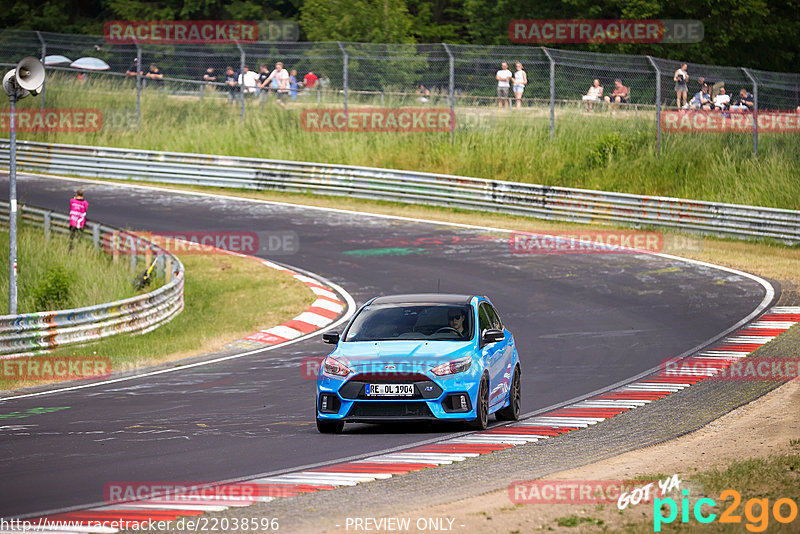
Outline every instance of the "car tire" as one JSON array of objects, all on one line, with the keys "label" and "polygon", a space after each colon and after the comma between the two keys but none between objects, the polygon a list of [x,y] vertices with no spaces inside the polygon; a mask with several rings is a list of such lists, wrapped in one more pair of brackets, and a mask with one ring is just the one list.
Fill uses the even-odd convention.
[{"label": "car tire", "polygon": [[470,422],[469,423],[470,428],[477,430],[484,430],[488,427],[489,395],[488,379],[483,378],[480,383],[478,394],[476,400],[476,410],[477,416],[475,420]]},{"label": "car tire", "polygon": [[320,433],[329,434],[338,434],[342,433],[344,426],[344,422],[335,420],[322,420],[317,417],[316,422],[317,428]]},{"label": "car tire", "polygon": [[520,374],[520,368],[516,366],[509,395],[509,402],[508,406],[496,412],[496,419],[504,421],[519,421],[521,401]]}]

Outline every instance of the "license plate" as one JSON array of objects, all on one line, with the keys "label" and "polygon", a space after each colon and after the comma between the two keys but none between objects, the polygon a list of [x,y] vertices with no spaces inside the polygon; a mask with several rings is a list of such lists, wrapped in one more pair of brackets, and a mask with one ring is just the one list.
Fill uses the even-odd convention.
[{"label": "license plate", "polygon": [[370,396],[414,396],[414,384],[365,384],[365,395]]}]

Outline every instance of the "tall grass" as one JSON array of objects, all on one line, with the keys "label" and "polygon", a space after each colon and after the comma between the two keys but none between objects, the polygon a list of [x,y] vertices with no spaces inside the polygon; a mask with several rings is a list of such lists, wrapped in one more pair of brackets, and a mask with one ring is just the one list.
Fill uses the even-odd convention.
[{"label": "tall grass", "polygon": [[[104,303],[131,297],[137,293],[132,283],[135,273],[128,272],[128,257],[123,258],[114,264],[112,258],[100,251],[95,251],[91,243],[91,236],[84,235],[69,252],[69,238],[62,234],[52,234],[49,240],[45,239],[42,229],[20,224],[18,231],[18,313],[27,313],[57,309],[68,309]],[[0,231],[0,264],[4,272],[0,279],[0,315],[8,313],[9,282],[8,271],[9,236],[6,228]]]},{"label": "tall grass", "polygon": [[[661,155],[657,155],[654,112],[628,111],[583,113],[579,107],[558,108],[554,139],[550,140],[548,111],[538,106],[511,112],[488,108],[457,108],[455,132],[449,133],[325,133],[303,131],[300,124],[300,109],[317,105],[313,93],[287,105],[286,109],[271,102],[262,107],[256,99],[247,101],[245,121],[240,120],[240,105],[227,103],[223,93],[207,92],[202,100],[192,95],[168,95],[150,88],[142,92],[142,123],[136,128],[133,83],[125,85],[100,80],[81,84],[69,79],[47,84],[47,107],[99,107],[107,115],[106,126],[97,133],[20,133],[20,138],[56,142],[375,166],[573,187],[800,209],[800,137],[796,134],[760,134],[758,158],[752,158],[752,135],[744,133],[663,134]],[[342,104],[333,102],[336,96],[327,95],[327,106]],[[363,106],[368,99],[361,96],[353,106]],[[28,98],[23,105],[38,106],[38,102]],[[379,98],[371,98],[372,105],[379,105]]]}]

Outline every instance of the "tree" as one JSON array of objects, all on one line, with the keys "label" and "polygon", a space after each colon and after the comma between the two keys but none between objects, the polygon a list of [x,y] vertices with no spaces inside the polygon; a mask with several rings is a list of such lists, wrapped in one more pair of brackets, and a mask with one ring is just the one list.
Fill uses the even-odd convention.
[{"label": "tree", "polygon": [[301,9],[300,24],[308,41],[346,41],[382,43],[413,43],[414,39],[411,35],[412,20],[409,14],[404,0],[305,0]]}]

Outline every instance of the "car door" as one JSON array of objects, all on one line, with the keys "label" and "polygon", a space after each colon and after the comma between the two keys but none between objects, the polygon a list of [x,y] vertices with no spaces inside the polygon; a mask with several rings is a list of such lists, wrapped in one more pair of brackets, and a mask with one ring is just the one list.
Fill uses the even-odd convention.
[{"label": "car door", "polygon": [[[484,360],[486,364],[490,379],[489,389],[490,395],[490,407],[500,402],[504,399],[502,382],[505,369],[503,364],[505,349],[508,340],[483,345],[481,349]],[[488,302],[482,302],[479,306],[479,330],[482,337],[484,331],[489,329],[496,328],[499,320],[496,313]]]}]

